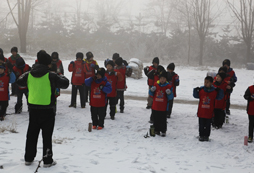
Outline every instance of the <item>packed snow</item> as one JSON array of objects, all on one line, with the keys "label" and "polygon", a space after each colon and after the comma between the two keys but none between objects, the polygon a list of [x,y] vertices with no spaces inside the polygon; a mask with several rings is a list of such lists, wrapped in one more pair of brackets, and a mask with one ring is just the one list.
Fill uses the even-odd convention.
[{"label": "packed snow", "polygon": [[[123,114],[117,113],[114,121],[110,119],[108,114],[105,123],[105,127],[102,131],[94,130],[88,133],[88,123],[91,122],[90,109],[88,105],[84,110],[80,108],[79,96],[77,99],[77,108],[68,108],[71,96],[68,94],[61,94],[58,100],[55,128],[53,136],[53,150],[54,154],[53,158],[57,161],[57,165],[50,168],[40,168],[38,172],[68,173],[72,172],[89,173],[99,172],[144,173],[151,172],[156,173],[167,172],[215,172],[219,173],[228,172],[234,173],[243,172],[253,172],[254,168],[254,162],[253,157],[254,149],[254,145],[244,146],[244,136],[246,136],[248,131],[248,118],[245,109],[231,109],[231,113],[229,123],[224,125],[222,129],[211,131],[210,142],[199,142],[197,138],[198,134],[198,119],[196,115],[198,105],[180,104],[174,104],[172,118],[168,120],[168,126],[167,136],[163,138],[159,136],[154,137],[144,138],[149,130],[150,125],[148,122],[151,111],[146,109],[146,100],[141,101],[135,100],[126,100],[125,111]],[[3,167],[0,172],[13,173],[34,172],[42,155],[42,142],[41,135],[38,142],[37,158],[31,166],[24,166],[24,156],[26,133],[29,119],[26,104],[24,103],[23,113],[16,115],[7,115],[6,120],[0,123],[0,163]],[[203,85],[203,80],[206,75],[207,71],[217,71],[218,68],[212,67],[191,67],[177,66],[175,71],[180,75],[180,85],[177,90],[178,100],[193,100],[192,93],[193,88],[199,86]],[[243,95],[247,87],[253,83],[253,73],[244,69],[235,69],[238,80],[231,99],[233,104],[245,106],[248,103],[243,99]],[[125,94],[129,96],[139,96],[143,98],[147,96],[147,84],[145,74],[142,79],[138,80],[130,78],[127,79],[128,90]],[[16,97],[11,97],[7,113],[13,113]],[[70,80],[71,76],[67,69],[69,62],[64,60],[65,74]],[[26,61],[31,65],[35,60]],[[103,66],[103,61],[99,61],[99,65]]]}]

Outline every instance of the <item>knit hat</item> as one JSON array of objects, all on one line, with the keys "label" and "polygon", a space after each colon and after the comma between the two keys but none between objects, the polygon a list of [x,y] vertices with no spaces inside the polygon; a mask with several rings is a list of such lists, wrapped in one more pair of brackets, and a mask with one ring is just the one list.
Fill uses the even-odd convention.
[{"label": "knit hat", "polygon": [[3,50],[4,49],[0,48],[0,54],[4,55],[3,54]]},{"label": "knit hat", "polygon": [[88,60],[94,57],[92,52],[87,52],[86,55],[87,58],[86,59]]},{"label": "knit hat", "polygon": [[114,53],[112,59],[113,60],[115,60],[119,58],[120,56],[118,53]]},{"label": "knit hat", "polygon": [[16,64],[17,68],[23,69],[21,68],[25,67],[25,63],[24,59],[20,57],[20,59],[19,57],[16,61]]},{"label": "knit hat", "polygon": [[159,64],[159,58],[157,57],[155,57],[152,62],[152,63],[156,63]]},{"label": "knit hat", "polygon": [[167,78],[167,72],[164,70],[160,72],[159,77],[159,78],[163,77]]},{"label": "knit hat", "polygon": [[222,79],[223,81],[226,77],[226,73],[220,73],[216,74],[219,75]]},{"label": "knit hat", "polygon": [[11,53],[14,52],[18,52],[18,48],[17,47],[13,47],[12,49],[11,47]]},{"label": "knit hat", "polygon": [[230,66],[231,64],[230,60],[229,59],[225,59],[222,64],[224,65],[222,66],[226,65]]},{"label": "knit hat", "polygon": [[165,68],[163,66],[159,65],[157,69],[157,73],[159,74],[163,71],[165,71]]},{"label": "knit hat", "polygon": [[213,77],[209,76],[208,76],[204,79],[207,80],[209,80],[212,84],[213,82]]},{"label": "knit hat", "polygon": [[59,58],[59,56],[58,52],[53,52],[51,56],[53,60],[55,57],[58,61]]},{"label": "knit hat", "polygon": [[102,78],[105,76],[105,69],[103,68],[99,68],[97,71],[96,75],[99,74],[100,74]]},{"label": "knit hat", "polygon": [[219,68],[218,73],[221,71],[224,71],[222,72],[227,73],[227,68],[223,66],[224,67],[221,67]]},{"label": "knit hat", "polygon": [[50,55],[45,52],[46,51],[42,51],[36,54],[38,55],[37,59],[38,57],[38,63],[44,65],[49,66],[47,65],[51,64],[51,60],[52,62]]},{"label": "knit hat", "polygon": [[121,66],[123,64],[123,60],[120,56],[119,58],[115,60],[115,64],[118,64],[116,65]]},{"label": "knit hat", "polygon": [[167,67],[167,69],[171,70],[175,70],[175,64],[174,63],[170,63]]},{"label": "knit hat", "polygon": [[110,60],[106,63],[106,67],[107,65],[111,65],[113,68],[115,64],[114,63],[112,60]]},{"label": "knit hat", "polygon": [[76,59],[79,58],[81,58],[83,61],[84,55],[84,54],[80,52],[79,51],[76,55]]}]

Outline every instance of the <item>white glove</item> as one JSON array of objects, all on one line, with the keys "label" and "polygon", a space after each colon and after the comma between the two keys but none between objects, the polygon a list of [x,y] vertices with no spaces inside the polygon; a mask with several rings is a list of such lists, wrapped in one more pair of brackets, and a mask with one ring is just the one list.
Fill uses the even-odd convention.
[{"label": "white glove", "polygon": [[153,92],[157,89],[156,88],[154,85],[151,89],[152,93]]},{"label": "white glove", "polygon": [[166,89],[165,93],[166,91],[166,94],[170,95],[171,94],[171,90],[170,89]]}]

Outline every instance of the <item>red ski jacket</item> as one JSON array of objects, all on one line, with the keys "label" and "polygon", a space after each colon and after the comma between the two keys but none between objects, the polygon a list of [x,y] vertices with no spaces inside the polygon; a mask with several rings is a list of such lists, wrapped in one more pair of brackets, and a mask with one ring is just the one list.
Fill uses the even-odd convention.
[{"label": "red ski jacket", "polygon": [[112,92],[107,95],[107,97],[116,97],[117,95],[117,83],[122,81],[123,79],[122,75],[120,74],[122,73],[114,72],[116,71],[109,73],[108,70],[105,74],[105,76],[106,76],[109,83],[111,84],[112,88]]},{"label": "red ski jacket", "polygon": [[85,62],[83,61],[75,61],[74,64],[70,63],[68,68],[69,72],[73,72],[72,75],[72,79],[71,81],[73,85],[83,85],[86,77],[86,73]]},{"label": "red ski jacket", "polygon": [[247,111],[248,115],[254,116],[254,97],[253,99],[254,95],[254,85],[253,85],[249,87],[248,88],[245,93],[244,97],[247,101],[248,99]]},{"label": "red ski jacket", "polygon": [[[24,65],[26,66],[22,69],[20,69],[15,66],[13,67],[13,71],[16,76],[16,80],[17,79],[23,74],[26,72],[31,70],[31,67],[27,64]],[[19,89],[27,89],[27,87],[21,87],[23,88],[19,87]]]},{"label": "red ski jacket", "polygon": [[0,101],[5,101],[9,100],[9,84],[10,78],[5,72],[4,76],[0,77]]},{"label": "red ski jacket", "polygon": [[222,90],[223,90],[224,94],[224,95],[223,99],[219,100],[216,99],[215,102],[215,109],[220,109],[225,110],[226,106],[227,93],[227,89],[226,87],[228,86],[227,82],[223,81],[221,81],[223,82],[219,84],[218,82],[214,82],[213,85],[214,87],[219,88]]},{"label": "red ski jacket", "polygon": [[117,85],[117,90],[121,91],[125,91],[127,87],[126,84],[126,68],[123,64],[122,66],[119,66],[114,69],[115,72],[121,73],[121,74],[123,78],[123,80],[118,82]]}]

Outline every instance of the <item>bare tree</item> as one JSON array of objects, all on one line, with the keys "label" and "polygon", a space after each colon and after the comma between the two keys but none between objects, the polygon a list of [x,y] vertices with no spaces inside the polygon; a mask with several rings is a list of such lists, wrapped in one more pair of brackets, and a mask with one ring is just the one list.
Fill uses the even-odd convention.
[{"label": "bare tree", "polygon": [[194,27],[196,30],[199,37],[199,65],[203,65],[204,43],[205,45],[206,36],[207,36],[209,32],[209,28],[210,28],[213,22],[216,18],[218,16],[213,16],[212,18],[211,9],[212,9],[211,0],[191,0],[190,3],[192,10],[192,14],[194,18]]},{"label": "bare tree", "polygon": [[10,3],[9,0],[7,0],[7,2],[10,12],[15,23],[18,29],[18,33],[19,35],[21,52],[24,53],[26,53],[27,37],[28,26],[29,22],[31,9],[37,5],[41,4],[42,2],[43,1],[37,0],[17,0],[17,2],[15,4],[16,7],[17,5],[18,11],[17,19],[14,15],[13,10],[15,8],[12,8]]},{"label": "bare tree", "polygon": [[237,3],[238,1],[240,6],[239,8],[235,6],[234,1],[233,3],[228,0],[227,1],[227,3],[237,19],[240,23],[241,29],[241,36],[246,45],[247,49],[246,50],[246,62],[250,62],[251,60],[251,49],[253,37],[254,25],[254,13],[253,0],[237,0]]}]

